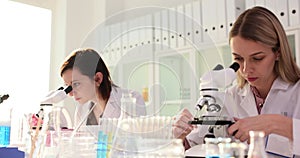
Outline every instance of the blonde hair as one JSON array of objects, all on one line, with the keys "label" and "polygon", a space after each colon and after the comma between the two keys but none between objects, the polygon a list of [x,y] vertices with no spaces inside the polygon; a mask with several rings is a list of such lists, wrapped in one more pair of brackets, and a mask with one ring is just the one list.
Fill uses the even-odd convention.
[{"label": "blonde hair", "polygon": [[[299,80],[300,76],[300,70],[293,58],[293,57],[284,28],[283,27],[278,19],[272,12],[265,8],[261,7],[256,7],[249,9],[242,13],[238,18],[234,24],[229,34],[229,42],[232,37],[239,36],[245,39],[250,40],[257,42],[262,43],[271,47],[274,53],[278,51],[280,52],[279,60],[275,62],[274,71],[276,75],[280,77],[285,81],[289,83],[295,83]],[[241,75],[239,72],[237,78],[239,86],[242,88],[247,82]]]}]

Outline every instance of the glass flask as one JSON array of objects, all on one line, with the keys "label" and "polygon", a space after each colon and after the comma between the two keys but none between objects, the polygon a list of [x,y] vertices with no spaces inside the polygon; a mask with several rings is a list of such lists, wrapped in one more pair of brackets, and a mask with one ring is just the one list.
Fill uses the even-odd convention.
[{"label": "glass flask", "polygon": [[221,154],[220,152],[219,145],[220,143],[225,144],[227,144],[231,142],[231,138],[224,138],[221,137],[217,138],[205,138],[205,146],[206,158],[219,158]]},{"label": "glass flask", "polygon": [[233,142],[227,143],[229,142],[218,143],[220,156],[222,158],[244,158],[245,156],[245,151],[247,147],[246,144],[245,144],[241,142]]},{"label": "glass flask", "polygon": [[264,140],[265,133],[262,131],[251,131],[249,132],[250,138],[250,143],[248,153],[248,158],[267,158],[267,155],[265,151],[265,138]]},{"label": "glass flask", "polygon": [[129,92],[125,92],[122,94],[121,103],[121,113],[119,118],[117,127],[113,142],[111,149],[111,157],[130,157],[134,156],[137,152],[137,146],[136,139],[137,139],[134,133],[135,131],[135,126],[137,125],[136,120],[134,117],[135,116],[134,111],[136,103],[136,99],[131,96]]}]

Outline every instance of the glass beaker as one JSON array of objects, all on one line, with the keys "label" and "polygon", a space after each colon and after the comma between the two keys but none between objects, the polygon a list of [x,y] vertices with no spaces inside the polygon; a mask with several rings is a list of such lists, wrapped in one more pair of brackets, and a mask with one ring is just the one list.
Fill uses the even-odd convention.
[{"label": "glass beaker", "polygon": [[136,104],[136,99],[132,97],[130,93],[126,92],[122,93],[121,104],[121,113],[119,119],[118,117],[118,122],[116,132],[114,136],[113,142],[111,150],[111,153],[110,153],[112,157],[131,157],[136,153],[138,152],[137,142],[138,136],[135,135],[137,128],[138,122],[136,118],[135,110]]},{"label": "glass beaker", "polygon": [[87,132],[78,132],[74,135],[71,134],[73,134],[72,131],[61,131],[61,135],[59,157],[62,158],[85,158],[96,157],[97,153],[96,154],[97,146],[97,141],[95,137],[89,133]]},{"label": "glass beaker", "polygon": [[244,143],[240,142],[235,142],[227,143],[229,142],[218,143],[219,149],[219,153],[221,158],[244,158],[245,156],[245,151],[247,147]]},{"label": "glass beaker", "polygon": [[265,138],[264,140],[265,133],[262,131],[249,131],[250,139],[249,149],[248,154],[248,158],[266,158],[267,156],[265,149]]},{"label": "glass beaker", "polygon": [[219,158],[221,154],[220,152],[219,145],[220,143],[224,144],[232,142],[230,138],[224,138],[220,137],[218,138],[205,138],[205,144],[206,158]]}]

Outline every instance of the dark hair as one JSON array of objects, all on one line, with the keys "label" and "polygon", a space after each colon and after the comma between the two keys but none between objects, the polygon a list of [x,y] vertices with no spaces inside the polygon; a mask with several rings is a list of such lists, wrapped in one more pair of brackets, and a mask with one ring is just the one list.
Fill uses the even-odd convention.
[{"label": "dark hair", "polygon": [[91,49],[80,49],[73,51],[66,59],[60,69],[60,75],[62,76],[65,71],[70,69],[77,68],[82,74],[87,76],[94,81],[94,77],[97,72],[101,72],[103,75],[103,79],[101,84],[98,89],[103,99],[107,100],[110,96],[110,93],[114,84],[112,82],[109,71],[106,65],[100,56],[95,50]]},{"label": "dark hair", "polygon": [[[234,36],[239,36],[245,39],[250,40],[261,43],[267,45],[271,47],[274,53],[278,51],[280,52],[279,60],[275,63],[274,70],[275,74],[281,77],[285,81],[291,83],[295,83],[299,80],[300,76],[300,72],[299,68],[293,58],[291,50],[289,46],[287,37],[284,29],[277,17],[270,11],[266,8],[257,6],[252,8],[245,11],[238,17],[231,30],[229,34],[229,42]],[[246,80],[242,78],[242,77],[238,72],[238,82],[240,87],[244,87]]]}]

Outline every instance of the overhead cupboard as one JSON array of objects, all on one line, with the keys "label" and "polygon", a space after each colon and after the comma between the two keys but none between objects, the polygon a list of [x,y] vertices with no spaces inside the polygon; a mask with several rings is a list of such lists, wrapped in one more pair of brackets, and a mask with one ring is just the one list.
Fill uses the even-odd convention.
[{"label": "overhead cupboard", "polygon": [[[148,114],[161,115],[175,115],[181,108],[186,107],[191,110],[194,108],[194,104],[199,96],[199,79],[203,73],[208,71],[218,64],[228,67],[231,62],[231,53],[228,43],[228,34],[236,18],[246,9],[257,5],[266,7],[273,11],[277,16],[285,27],[291,47],[293,51],[296,62],[300,65],[299,35],[300,27],[300,1],[296,0],[196,0],[171,8],[138,8],[126,12],[134,13],[142,9],[153,9],[152,13],[134,18],[130,20],[107,24],[101,24],[92,31],[86,39],[83,46],[91,46],[101,51],[101,54],[110,69],[113,81],[120,86],[139,91],[145,98],[147,106]],[[118,18],[118,14],[111,18]]]}]

